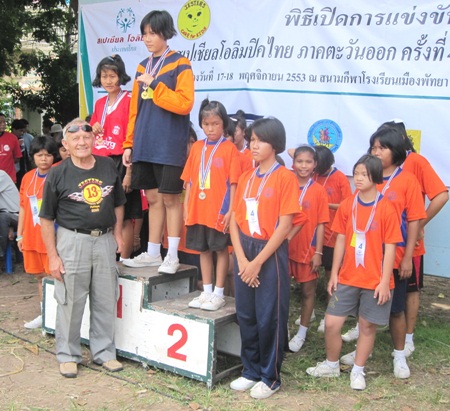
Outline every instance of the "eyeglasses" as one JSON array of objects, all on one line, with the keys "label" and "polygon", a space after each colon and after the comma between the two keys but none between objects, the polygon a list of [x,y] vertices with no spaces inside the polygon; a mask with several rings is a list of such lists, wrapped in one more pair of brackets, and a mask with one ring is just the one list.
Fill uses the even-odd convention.
[{"label": "eyeglasses", "polygon": [[67,130],[64,131],[71,133],[75,133],[81,130],[85,132],[91,132],[93,131],[92,127],[88,124],[84,124],[82,125],[72,125],[65,129]]}]

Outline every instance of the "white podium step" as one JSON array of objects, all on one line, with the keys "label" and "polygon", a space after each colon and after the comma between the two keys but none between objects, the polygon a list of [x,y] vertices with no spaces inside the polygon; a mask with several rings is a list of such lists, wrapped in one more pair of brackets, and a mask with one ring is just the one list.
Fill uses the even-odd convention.
[{"label": "white podium step", "polygon": [[[115,338],[117,351],[120,356],[152,365],[184,376],[205,382],[209,387],[235,369],[242,366],[237,360],[232,361],[234,366],[218,371],[218,352],[239,357],[241,344],[239,330],[236,320],[234,299],[226,296],[226,305],[220,310],[213,312],[189,308],[187,303],[199,294],[198,290],[192,293],[196,286],[197,268],[189,266],[181,266],[179,271],[173,275],[161,275],[157,273],[157,266],[137,269],[120,266],[121,275],[119,279],[120,295],[117,305],[117,312]],[[43,282],[44,299],[43,310],[43,329],[48,333],[54,333],[55,327],[57,303],[53,296],[54,290],[54,280],[46,277]],[[82,343],[89,344],[89,301],[87,301],[81,328]]]}]

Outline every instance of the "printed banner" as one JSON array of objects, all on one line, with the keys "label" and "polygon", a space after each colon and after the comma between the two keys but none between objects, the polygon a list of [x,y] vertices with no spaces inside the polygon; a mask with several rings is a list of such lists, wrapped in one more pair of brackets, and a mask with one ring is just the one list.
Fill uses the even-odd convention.
[{"label": "printed banner", "polygon": [[[450,168],[445,164],[450,155],[450,145],[445,136],[450,127],[449,58],[450,4],[428,0],[393,2],[385,0],[358,2],[319,0],[313,1],[261,0],[231,1],[209,0],[175,1],[142,0],[138,1],[116,1],[96,3],[80,2],[80,83],[82,90],[82,113],[91,112],[96,99],[102,95],[103,90],[91,88],[97,63],[106,55],[119,54],[124,59],[128,74],[133,77],[137,66],[148,54],[140,33],[140,23],[145,14],[154,9],[166,9],[173,17],[178,33],[168,44],[191,60],[196,82],[196,102],[191,117],[198,132],[202,135],[196,120],[200,103],[205,97],[223,102],[230,114],[242,109],[246,113],[279,118],[285,125],[288,137],[288,148],[304,143],[327,145],[335,154],[337,167],[350,176],[355,161],[367,151],[370,136],[382,122],[402,118],[414,141],[417,150],[428,158],[446,184],[450,185]],[[292,162],[283,154],[287,167]],[[131,82],[125,87],[131,90]]]}]

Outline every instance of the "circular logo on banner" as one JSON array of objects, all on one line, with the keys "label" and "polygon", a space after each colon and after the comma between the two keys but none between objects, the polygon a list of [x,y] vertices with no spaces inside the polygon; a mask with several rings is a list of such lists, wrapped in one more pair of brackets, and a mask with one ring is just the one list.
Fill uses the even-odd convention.
[{"label": "circular logo on banner", "polygon": [[135,26],[136,18],[135,14],[132,9],[133,8],[121,8],[118,13],[116,17],[116,26],[124,33],[126,33],[128,29],[130,29]]},{"label": "circular logo on banner", "polygon": [[194,40],[202,37],[209,27],[211,18],[210,13],[210,9],[208,5],[205,1],[198,0],[196,1],[187,1],[183,6],[178,15],[178,30],[183,37],[189,40]]},{"label": "circular logo on banner", "polygon": [[341,145],[342,141],[342,133],[341,129],[337,123],[329,119],[323,119],[314,123],[310,128],[308,132],[308,143],[313,146],[317,146],[321,145],[326,147],[330,149],[333,153],[336,152]]}]

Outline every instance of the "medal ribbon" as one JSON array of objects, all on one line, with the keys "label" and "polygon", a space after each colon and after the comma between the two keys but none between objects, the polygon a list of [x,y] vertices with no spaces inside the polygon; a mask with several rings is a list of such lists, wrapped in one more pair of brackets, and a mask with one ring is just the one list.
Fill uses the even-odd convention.
[{"label": "medal ribbon", "polygon": [[[325,188],[327,182],[331,174],[335,169],[336,168],[332,167],[331,168],[323,184],[321,185]],[[314,175],[314,180],[317,181],[318,175]]]},{"label": "medal ribbon", "polygon": [[[153,68],[153,54],[151,55],[150,56],[146,65],[145,73],[149,73],[152,77],[156,78],[158,75],[164,63],[165,59],[167,55],[170,51],[170,47],[167,47],[166,49],[157,62]],[[149,86],[143,85],[143,89],[146,90]],[[155,72],[158,71],[157,73]]]},{"label": "medal ribbon", "polygon": [[252,192],[251,188],[252,188],[255,177],[260,168],[255,169],[251,177],[247,183],[243,198],[246,204],[246,209],[248,225],[250,233],[253,237],[254,232],[261,236],[261,230],[259,225],[258,212],[258,205],[260,196],[267,181],[273,171],[277,168],[279,164],[275,161],[273,165],[270,168],[264,175],[260,182],[257,192],[256,197],[250,198],[248,197],[249,191]]},{"label": "medal ribbon", "polygon": [[369,229],[373,221],[376,209],[377,204],[382,193],[378,192],[368,220],[365,227],[363,231],[357,229],[357,210],[358,194],[355,196],[352,209],[352,222],[354,235],[356,236],[355,254],[356,268],[361,264],[365,268],[364,262],[365,248],[366,246],[365,235]]},{"label": "medal ribbon", "polygon": [[[257,203],[259,202],[259,199],[263,189],[266,183],[272,172],[276,169],[279,164],[276,160],[268,171],[264,174],[264,176],[261,181],[255,198],[254,198]],[[249,199],[248,195],[251,191],[256,173],[259,172],[260,166],[258,166],[258,168],[254,170],[253,174],[247,182],[247,184],[244,193],[244,200],[248,200]],[[251,180],[251,184],[250,186],[250,182]]]},{"label": "medal ribbon", "polygon": [[114,111],[124,93],[126,93],[122,90],[121,89],[119,93],[116,97],[113,104],[112,105],[110,109],[109,106],[109,96],[106,100],[104,109],[102,115],[100,125],[101,123],[102,129],[104,126],[104,122],[105,124],[106,117],[110,112]]},{"label": "medal ribbon", "polygon": [[306,193],[309,187],[312,183],[314,181],[310,177],[307,183],[302,190],[301,194],[300,195],[299,202],[301,208],[302,206],[303,200]]},{"label": "medal ribbon", "polygon": [[205,185],[211,166],[213,157],[219,146],[221,142],[225,140],[226,139],[222,136],[215,144],[207,162],[206,167],[205,166],[205,158],[207,149],[207,145],[208,141],[206,138],[205,141],[204,146],[202,150],[200,168],[200,188],[202,191],[205,189]]},{"label": "medal ribbon", "polygon": [[386,184],[382,190],[381,193],[383,196],[388,189],[394,177],[396,177],[399,172],[400,172],[401,168],[400,166],[396,168],[393,173],[389,178]]}]

